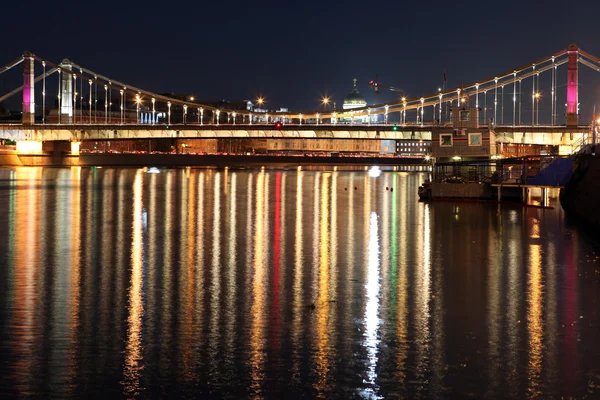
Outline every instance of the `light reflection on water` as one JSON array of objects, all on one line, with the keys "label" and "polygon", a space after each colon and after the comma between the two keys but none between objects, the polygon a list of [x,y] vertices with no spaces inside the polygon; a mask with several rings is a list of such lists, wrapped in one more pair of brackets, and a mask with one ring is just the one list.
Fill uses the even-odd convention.
[{"label": "light reflection on water", "polygon": [[511,398],[597,395],[600,359],[598,299],[599,281],[598,248],[575,228],[564,223],[561,208],[543,210],[481,204],[418,203],[415,192],[425,175],[387,172],[375,179],[363,171],[207,170],[162,170],[160,174],[145,174],[142,170],[78,168],[69,169],[35,168],[0,169],[0,330],[3,339],[0,343],[0,390],[10,395],[46,395],[55,397],[112,396],[181,396],[213,398],[244,397],[442,398],[452,396]]}]

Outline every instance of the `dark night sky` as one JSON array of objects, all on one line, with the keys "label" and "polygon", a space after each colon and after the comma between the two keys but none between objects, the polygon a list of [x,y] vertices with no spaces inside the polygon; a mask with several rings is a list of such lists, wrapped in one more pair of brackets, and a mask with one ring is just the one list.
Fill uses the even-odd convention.
[{"label": "dark night sky", "polygon": [[[575,43],[588,52],[600,57],[600,1],[469,1],[317,1],[293,2],[264,0],[256,2],[239,1],[151,2],[106,1],[98,2],[44,1],[30,8],[31,2],[8,0],[2,4],[2,66],[28,49],[42,57],[58,62],[64,57],[115,79],[156,92],[194,93],[201,99],[253,99],[260,94],[266,96],[269,107],[289,106],[292,110],[317,108],[320,97],[327,93],[341,106],[344,97],[351,89],[353,77],[358,78],[360,92],[371,102],[374,96],[367,83],[379,72],[380,82],[403,88],[411,98],[434,92],[440,84],[446,67],[449,87],[470,83],[534,61]],[[582,112],[586,112],[584,101],[600,103],[600,74],[580,65]],[[12,89],[9,77],[3,78],[1,92]],[[381,101],[390,101],[398,95],[388,92],[381,95]]]}]

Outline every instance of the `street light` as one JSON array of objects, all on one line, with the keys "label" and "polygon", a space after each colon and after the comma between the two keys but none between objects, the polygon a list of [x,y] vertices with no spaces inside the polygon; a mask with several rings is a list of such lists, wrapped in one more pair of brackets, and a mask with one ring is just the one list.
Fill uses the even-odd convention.
[{"label": "street light", "polygon": [[155,98],[153,98],[151,99],[152,105],[152,125],[156,124],[155,123],[155,112],[156,114],[155,106],[155,102],[156,102]]},{"label": "street light", "polygon": [[384,122],[387,126],[388,120],[388,115],[389,107],[386,103],[385,108],[385,118],[384,116],[385,120]]},{"label": "street light", "polygon": [[136,113],[137,123],[141,122],[140,121],[140,108],[141,100],[139,94],[136,94],[136,101],[135,99],[136,105]]},{"label": "street light", "polygon": [[330,98],[326,96],[322,98],[322,103],[325,108],[326,108],[330,101]]},{"label": "street light", "polygon": [[538,92],[536,92],[534,96],[536,101],[536,125],[539,125],[539,100],[541,96],[542,95]]},{"label": "street light", "polygon": [[260,107],[261,106],[263,105],[265,101],[263,97],[258,97],[257,99],[257,103]]},{"label": "street light", "polygon": [[121,124],[123,124],[123,117],[124,105],[123,107],[124,96],[123,98],[124,92],[122,88],[120,91],[120,99],[121,103],[120,106],[120,110]]},{"label": "street light", "polygon": [[[78,94],[78,92],[76,91],[74,92],[73,103],[73,114],[72,112],[73,118],[73,123],[75,123],[76,117],[76,109],[77,111],[76,105],[76,101]],[[76,88],[76,85],[75,86]]]}]

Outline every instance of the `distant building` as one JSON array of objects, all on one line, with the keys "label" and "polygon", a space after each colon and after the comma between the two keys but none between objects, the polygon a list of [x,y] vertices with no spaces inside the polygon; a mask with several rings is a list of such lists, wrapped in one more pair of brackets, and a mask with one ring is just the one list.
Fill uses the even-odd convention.
[{"label": "distant building", "polygon": [[[357,80],[355,77],[353,80],[353,88],[351,92],[344,98],[343,110],[349,110],[366,107],[367,106],[367,102],[364,97],[362,97],[357,88]],[[355,117],[354,120],[355,123],[368,123],[368,116],[361,116],[359,117]],[[351,118],[345,117],[347,118],[341,118],[339,122],[348,123],[352,123]]]}]

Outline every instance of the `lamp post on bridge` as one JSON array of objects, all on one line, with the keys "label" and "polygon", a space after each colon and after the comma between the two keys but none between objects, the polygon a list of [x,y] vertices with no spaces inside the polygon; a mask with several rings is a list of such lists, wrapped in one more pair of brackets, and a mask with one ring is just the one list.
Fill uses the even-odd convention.
[{"label": "lamp post on bridge", "polygon": [[442,101],[443,95],[441,92],[439,95],[439,108],[438,112],[439,112],[438,124],[441,125],[442,123]]},{"label": "lamp post on bridge", "polygon": [[535,124],[538,125],[539,125],[539,102],[540,96],[541,96],[539,92],[536,92],[534,96],[535,98],[535,113],[536,111]]},{"label": "lamp post on bridge", "polygon": [[383,107],[385,108],[384,123],[386,126],[388,123],[388,116],[389,106],[387,104]]},{"label": "lamp post on bridge", "polygon": [[106,85],[104,85],[105,93],[105,124],[109,123],[108,122],[108,86]]},{"label": "lamp post on bridge", "polygon": [[516,76],[517,74],[516,69],[513,73],[513,120],[512,124],[513,128],[515,126],[516,118]]},{"label": "lamp post on bridge", "polygon": [[92,81],[93,80],[89,79],[89,116],[88,121],[90,125],[92,123],[91,118],[92,120]]},{"label": "lamp post on bridge", "polygon": [[109,86],[108,95],[108,100],[110,108],[110,112],[108,116],[108,120],[110,124],[112,121],[112,83],[113,82],[109,81],[108,86]]},{"label": "lamp post on bridge", "polygon": [[77,87],[76,80],[76,76],[74,72],[73,75],[73,88],[74,92],[73,101],[73,114],[72,112],[73,118],[73,123],[77,122],[76,121],[76,115],[77,107],[76,107],[78,92],[76,91]]},{"label": "lamp post on bridge", "polygon": [[484,93],[484,119],[486,126],[488,122],[487,119],[487,90],[485,90]]},{"label": "lamp post on bridge", "polygon": [[300,113],[299,116],[299,125],[302,126],[302,113]]},{"label": "lamp post on bridge", "polygon": [[477,83],[475,84],[476,92],[476,107],[478,110],[479,106],[479,90],[478,92],[479,87],[479,83]]},{"label": "lamp post on bridge", "polygon": [[187,121],[187,111],[188,107],[185,103],[183,106],[183,124],[185,125]]},{"label": "lamp post on bridge", "polygon": [[201,123],[201,108],[199,108],[197,110],[198,122],[199,126]]},{"label": "lamp post on bridge", "polygon": [[405,126],[406,122],[406,108],[407,104],[406,99],[405,97],[402,97],[403,106],[402,117],[402,122]]},{"label": "lamp post on bridge", "polygon": [[167,104],[168,108],[168,114],[167,112],[168,120],[168,125],[172,124],[171,123],[171,104],[170,100]]},{"label": "lamp post on bridge", "polygon": [[234,111],[232,114],[233,121],[233,125],[237,124],[236,123],[236,114]]},{"label": "lamp post on bridge", "polygon": [[127,87],[123,87],[124,94],[123,107],[124,105],[123,114],[123,123],[126,123],[127,119],[127,113],[126,115],[127,105]]},{"label": "lamp post on bridge", "polygon": [[371,125],[371,108],[368,108],[367,113],[368,111],[368,125]]},{"label": "lamp post on bridge", "polygon": [[155,98],[153,98],[151,99],[152,105],[152,125],[156,124],[155,123]]},{"label": "lamp post on bridge", "polygon": [[120,123],[123,124],[123,104],[124,96],[123,98],[124,92],[122,88],[120,91]]},{"label": "lamp post on bridge", "polygon": [[424,103],[425,99],[422,97],[420,100],[421,104],[421,126],[423,125],[424,121]]},{"label": "lamp post on bridge", "polygon": [[75,91],[74,93],[73,100],[73,123],[77,122],[76,121],[76,112],[77,108],[76,107],[76,103],[78,94],[79,93]]},{"label": "lamp post on bridge", "polygon": [[140,122],[140,106],[141,100],[139,94],[140,93],[136,94],[136,120],[139,125]]},{"label": "lamp post on bridge", "polygon": [[218,127],[219,123],[220,110],[216,110],[216,124]]}]

